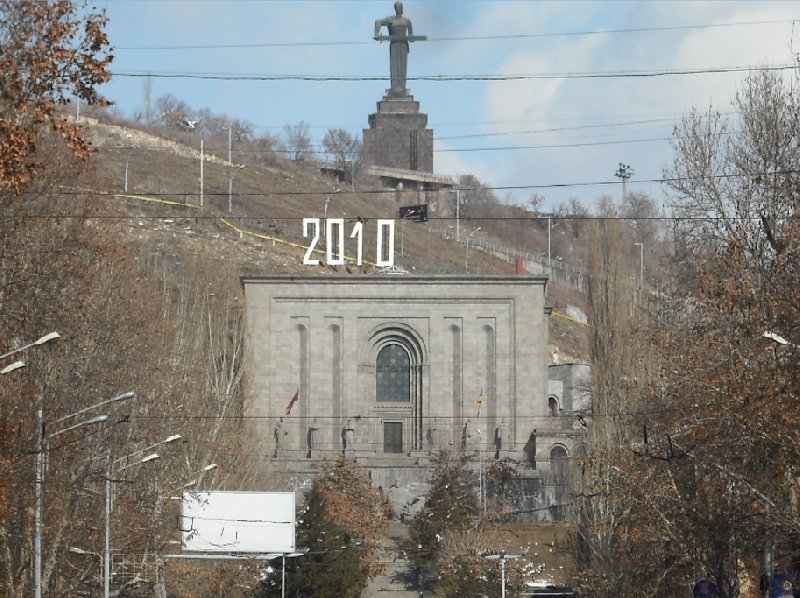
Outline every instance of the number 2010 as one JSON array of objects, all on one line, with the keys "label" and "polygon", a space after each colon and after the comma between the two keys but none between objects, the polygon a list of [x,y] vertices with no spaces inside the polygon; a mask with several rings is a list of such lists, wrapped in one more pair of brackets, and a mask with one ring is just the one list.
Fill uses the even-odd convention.
[{"label": "number 2010", "polygon": [[[326,258],[325,263],[329,265],[344,265],[346,260],[345,255],[345,223],[343,218],[325,219]],[[388,219],[377,219],[376,266],[385,267],[394,265],[395,225],[394,220]],[[310,242],[302,263],[309,265],[319,265],[320,261],[311,257],[316,249],[320,239],[320,218],[303,218],[304,239],[309,237],[309,228],[313,229]],[[357,239],[357,251],[356,264],[361,266],[363,254],[363,222],[356,222],[350,235],[351,239]],[[387,250],[388,255],[384,257],[384,234],[388,235]]]}]

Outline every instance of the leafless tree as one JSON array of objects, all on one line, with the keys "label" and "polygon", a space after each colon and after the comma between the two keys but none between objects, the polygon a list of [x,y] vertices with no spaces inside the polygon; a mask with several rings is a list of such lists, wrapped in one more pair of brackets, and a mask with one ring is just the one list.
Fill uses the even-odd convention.
[{"label": "leafless tree", "polygon": [[284,139],[288,154],[291,160],[296,161],[300,161],[310,157],[312,154],[312,144],[310,134],[310,126],[303,121],[293,125],[287,125],[283,127],[284,135]]}]

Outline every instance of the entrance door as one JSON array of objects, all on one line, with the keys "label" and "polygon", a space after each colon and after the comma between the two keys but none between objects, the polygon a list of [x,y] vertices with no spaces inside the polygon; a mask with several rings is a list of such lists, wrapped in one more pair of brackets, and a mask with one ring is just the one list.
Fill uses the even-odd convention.
[{"label": "entrance door", "polygon": [[397,454],[403,454],[403,426],[402,422],[384,422],[384,453]]}]

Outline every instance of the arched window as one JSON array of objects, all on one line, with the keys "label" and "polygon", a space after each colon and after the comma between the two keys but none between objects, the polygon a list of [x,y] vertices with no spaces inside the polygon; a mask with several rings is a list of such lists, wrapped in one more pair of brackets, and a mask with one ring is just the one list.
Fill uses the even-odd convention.
[{"label": "arched window", "polygon": [[408,352],[399,344],[388,344],[382,348],[378,354],[376,362],[376,401],[381,402],[409,402],[411,391],[411,364]]},{"label": "arched window", "polygon": [[549,414],[551,416],[558,416],[559,412],[559,404],[557,398],[551,395],[548,400]]},{"label": "arched window", "polygon": [[550,506],[552,516],[554,521],[561,521],[565,515],[565,504],[567,501],[568,490],[567,483],[567,451],[565,447],[560,445],[555,445],[550,452],[550,469],[553,475],[554,488]]},{"label": "arched window", "polygon": [[550,450],[550,470],[558,475],[559,481],[566,478],[567,452],[565,447],[557,445]]}]

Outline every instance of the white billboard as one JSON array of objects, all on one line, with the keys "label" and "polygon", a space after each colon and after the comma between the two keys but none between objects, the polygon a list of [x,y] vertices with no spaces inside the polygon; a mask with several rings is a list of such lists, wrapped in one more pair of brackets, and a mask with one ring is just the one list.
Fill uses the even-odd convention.
[{"label": "white billboard", "polygon": [[295,551],[295,496],[293,492],[220,492],[187,492],[183,494],[182,525],[182,542],[184,550],[197,552],[230,553],[290,553]]}]

